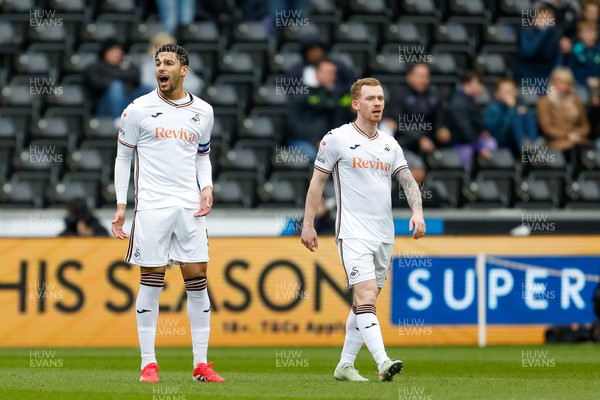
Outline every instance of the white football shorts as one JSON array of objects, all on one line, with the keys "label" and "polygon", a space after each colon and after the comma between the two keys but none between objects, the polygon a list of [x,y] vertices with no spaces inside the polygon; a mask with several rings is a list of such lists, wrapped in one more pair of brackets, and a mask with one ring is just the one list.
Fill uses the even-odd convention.
[{"label": "white football shorts", "polygon": [[128,250],[124,261],[145,267],[162,267],[172,263],[190,263],[205,262],[209,261],[208,250],[208,235],[206,226],[205,217],[193,217],[198,210],[178,207],[168,207],[159,209],[139,210],[135,212],[131,230]]},{"label": "white football shorts", "polygon": [[339,256],[346,273],[347,281],[347,288],[361,282],[374,279],[378,288],[382,288],[388,276],[391,265],[393,247],[393,243],[385,243],[360,239],[337,239],[337,244]]}]

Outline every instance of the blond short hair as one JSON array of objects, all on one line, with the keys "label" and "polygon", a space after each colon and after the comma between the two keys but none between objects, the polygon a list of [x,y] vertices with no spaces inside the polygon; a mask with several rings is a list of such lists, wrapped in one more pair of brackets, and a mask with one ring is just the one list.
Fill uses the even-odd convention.
[{"label": "blond short hair", "polygon": [[565,81],[571,86],[573,86],[574,82],[574,77],[572,71],[567,67],[556,67],[552,72],[550,76],[550,84],[557,78],[561,79]]},{"label": "blond short hair", "polygon": [[361,91],[362,87],[365,86],[382,86],[379,80],[378,80],[374,78],[370,77],[368,78],[364,78],[360,79],[353,83],[351,87],[351,92],[350,90],[352,100],[355,100],[359,98]]}]

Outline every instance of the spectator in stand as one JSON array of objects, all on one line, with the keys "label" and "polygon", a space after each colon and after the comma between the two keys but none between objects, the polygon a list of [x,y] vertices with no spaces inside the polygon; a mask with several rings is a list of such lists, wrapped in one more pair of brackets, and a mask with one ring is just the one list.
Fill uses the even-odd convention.
[{"label": "spectator in stand", "polygon": [[534,87],[538,90],[534,93],[542,93],[547,85],[546,79],[547,79],[554,67],[558,66],[562,60],[562,56],[560,44],[562,34],[560,30],[556,28],[555,14],[553,8],[543,5],[534,10],[535,12],[532,22],[534,26],[523,27],[519,33],[518,44],[518,50],[516,59],[515,78],[518,86]]},{"label": "spectator in stand", "polygon": [[316,78],[319,86],[309,88],[307,95],[292,97],[288,104],[289,109],[288,118],[289,145],[299,148],[301,153],[306,156],[311,164],[314,162],[320,140],[329,130],[353,120],[354,117],[350,110],[351,99],[348,87],[340,85],[337,81],[337,66],[332,60],[324,59],[319,62],[316,67]]},{"label": "spectator in stand", "polygon": [[[534,4],[534,8],[539,7],[548,7],[552,10],[555,17],[555,28],[560,31],[563,38],[568,40],[562,42],[561,46],[570,45],[570,38],[574,38],[576,31],[576,23],[580,17],[581,9],[579,0],[540,0]],[[571,50],[569,49],[563,52],[567,52]]]},{"label": "spectator in stand", "polygon": [[522,152],[522,146],[528,146],[533,144],[538,137],[537,123],[534,114],[529,111],[527,107],[519,102],[517,96],[517,87],[515,81],[510,78],[502,78],[497,83],[495,89],[495,101],[489,104],[484,111],[484,127],[495,139],[499,147],[505,147],[510,148],[514,155],[520,159]]},{"label": "spectator in stand", "polygon": [[584,103],[588,103],[592,97],[597,96],[600,89],[600,82],[598,78],[600,74],[600,46],[598,43],[598,26],[592,22],[582,21],[577,24],[578,34],[578,40],[572,47],[571,53],[568,56],[566,64],[572,71],[575,79],[577,93],[582,99]]},{"label": "spectator in stand", "polygon": [[446,129],[441,123],[443,115],[441,98],[430,89],[430,68],[425,64],[417,64],[410,67],[406,76],[407,88],[396,95],[392,94],[386,102],[386,109],[384,113],[394,118],[387,117],[382,120],[381,129],[396,137],[403,150],[410,169],[417,183],[423,184],[425,176],[425,164],[419,155],[430,153],[436,150],[435,137],[436,132],[441,129]]},{"label": "spectator in stand", "polygon": [[583,102],[576,96],[574,88],[574,78],[572,73],[568,68],[558,67],[551,73],[548,94],[540,99],[537,106],[537,115],[540,129],[549,147],[563,152],[567,160],[570,160],[570,149],[592,144],[588,139],[590,132],[590,126]]},{"label": "spectator in stand", "polygon": [[[148,57],[144,57],[140,69],[141,74],[140,77],[141,84],[146,87],[151,88],[156,87],[155,62],[154,57],[157,49],[164,45],[171,44],[176,44],[175,39],[172,35],[167,32],[159,32],[153,36],[149,45],[147,53]],[[188,69],[184,82],[184,90],[197,96],[200,97],[204,84],[203,80],[191,69]]]},{"label": "spectator in stand", "polygon": [[85,200],[80,198],[70,201],[67,205],[67,214],[65,218],[65,230],[58,235],[61,236],[108,236],[108,231],[103,227],[95,216],[91,212],[88,208]]},{"label": "spectator in stand", "polygon": [[123,110],[134,99],[152,90],[151,87],[139,86],[139,80],[140,74],[138,69],[123,61],[125,52],[123,46],[120,42],[111,39],[104,43],[100,55],[100,61],[91,65],[86,71],[85,82],[93,97],[99,99],[96,108],[96,115],[118,118]]},{"label": "spectator in stand", "polygon": [[[301,53],[304,61],[291,68],[287,77],[296,80],[301,80],[302,84],[309,87],[318,87],[316,75],[316,65],[322,60],[326,58],[327,48],[325,41],[320,36],[308,36],[301,41]],[[340,62],[333,61],[337,68],[337,83],[348,91],[355,80],[354,74],[347,66]]]},{"label": "spectator in stand", "polygon": [[179,26],[189,26],[194,20],[196,9],[196,0],[156,0],[156,4],[159,12],[159,18],[162,25],[167,32],[176,37]]},{"label": "spectator in stand", "polygon": [[473,154],[476,153],[483,157],[488,158],[497,147],[497,143],[488,131],[484,131],[481,112],[475,100],[484,93],[485,87],[482,81],[481,75],[473,71],[467,71],[461,79],[461,84],[451,96],[448,107],[445,121],[450,133],[447,142],[455,146],[460,154],[465,168],[470,169],[473,161]]},{"label": "spectator in stand", "polygon": [[600,0],[582,0],[581,5],[581,17],[580,21],[585,21],[590,22],[594,24],[599,28],[600,28],[599,24],[600,20]]}]

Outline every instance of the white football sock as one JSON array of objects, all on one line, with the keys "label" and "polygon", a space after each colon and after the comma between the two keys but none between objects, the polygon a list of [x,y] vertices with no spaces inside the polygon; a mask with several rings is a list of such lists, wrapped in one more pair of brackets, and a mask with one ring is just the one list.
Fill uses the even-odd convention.
[{"label": "white football sock", "polygon": [[141,282],[136,301],[136,315],[138,334],[142,360],[141,365],[141,369],[151,363],[156,363],[155,347],[156,327],[159,311],[159,298],[164,285],[164,273],[145,273],[141,275]]},{"label": "white football sock", "polygon": [[353,305],[348,316],[346,324],[346,332],[344,344],[342,351],[339,365],[348,364],[353,366],[357,355],[362,347],[363,341],[362,335],[357,326],[357,317],[355,313],[355,306]]},{"label": "white football sock", "polygon": [[200,363],[207,363],[207,352],[210,330],[210,317],[211,313],[210,306],[210,301],[207,290],[207,284],[205,276],[186,280],[185,283],[187,298],[187,313],[190,321],[193,351],[193,358],[194,368]]},{"label": "white football sock", "polygon": [[380,326],[376,314],[376,307],[373,305],[356,305],[357,324],[363,339],[378,366],[389,358],[386,353]]}]

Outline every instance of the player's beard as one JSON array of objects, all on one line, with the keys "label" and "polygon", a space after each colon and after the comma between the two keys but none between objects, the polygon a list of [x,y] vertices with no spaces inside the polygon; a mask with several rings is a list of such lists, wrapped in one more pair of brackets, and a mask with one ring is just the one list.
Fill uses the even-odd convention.
[{"label": "player's beard", "polygon": [[169,79],[169,84],[166,89],[161,89],[160,84],[159,82],[159,88],[163,94],[170,94],[174,92],[177,88],[179,84],[181,78],[172,76]]}]

